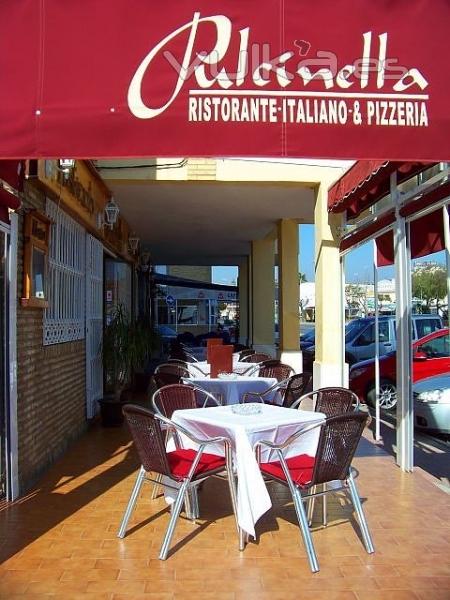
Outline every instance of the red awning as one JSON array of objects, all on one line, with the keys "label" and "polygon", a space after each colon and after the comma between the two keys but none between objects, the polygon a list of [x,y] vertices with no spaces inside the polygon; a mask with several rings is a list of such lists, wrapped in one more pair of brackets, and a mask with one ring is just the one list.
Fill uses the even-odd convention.
[{"label": "red awning", "polygon": [[340,250],[343,251],[347,250],[362,242],[371,238],[379,231],[391,225],[395,220],[395,212],[393,210],[384,214],[378,218],[375,217],[373,221],[367,226],[359,230],[352,235],[343,240],[340,245]]},{"label": "red awning", "polygon": [[330,212],[342,212],[348,208],[357,199],[364,201],[367,197],[372,196],[378,193],[378,186],[379,182],[389,181],[390,174],[395,168],[387,161],[375,161],[377,160],[365,161],[358,161],[330,188],[328,198],[328,207]]},{"label": "red awning", "polygon": [[354,218],[388,194],[390,190],[390,176],[393,172],[397,172],[397,182],[400,183],[432,165],[434,163],[363,161],[358,161],[330,188],[329,193],[328,207],[330,212],[342,212],[347,211],[347,218]]},{"label": "red awning", "polygon": [[297,157],[405,161],[450,161],[450,125],[448,72],[450,5],[448,0],[342,1],[318,0],[256,0],[213,2],[206,0],[175,0],[171,2],[140,0],[92,0],[88,2],[53,0],[0,0],[0,159],[69,157],[76,158],[202,156]]},{"label": "red awning", "polygon": [[[410,240],[411,258],[419,258],[425,256],[444,250],[445,244],[442,207],[437,210],[427,214],[415,220],[410,223]],[[376,238],[377,252],[377,267],[394,265],[394,256],[393,231],[389,231],[384,234]]]}]

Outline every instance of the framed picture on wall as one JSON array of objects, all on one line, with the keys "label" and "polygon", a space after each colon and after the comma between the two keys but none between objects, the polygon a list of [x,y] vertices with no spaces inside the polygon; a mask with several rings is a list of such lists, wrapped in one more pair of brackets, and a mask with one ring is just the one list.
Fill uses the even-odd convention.
[{"label": "framed picture on wall", "polygon": [[50,239],[50,231],[51,221],[48,217],[37,211],[34,210],[26,213],[24,223],[24,252],[23,275],[23,296],[21,300],[21,304],[27,307],[42,308],[47,308],[48,304],[46,295],[47,293],[47,268],[48,254]]}]

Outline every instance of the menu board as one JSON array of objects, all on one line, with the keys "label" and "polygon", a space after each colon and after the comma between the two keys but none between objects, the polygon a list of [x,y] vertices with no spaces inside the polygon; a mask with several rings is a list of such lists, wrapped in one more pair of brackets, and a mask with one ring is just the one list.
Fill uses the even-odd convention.
[{"label": "menu board", "polygon": [[208,339],[207,340],[207,362],[211,364],[210,357],[210,349],[215,346],[219,345],[223,345],[223,339],[221,338],[210,338]]},{"label": "menu board", "polygon": [[233,345],[223,345],[217,344],[210,347],[210,359],[211,369],[210,374],[211,378],[217,377],[219,373],[232,373],[233,369]]}]

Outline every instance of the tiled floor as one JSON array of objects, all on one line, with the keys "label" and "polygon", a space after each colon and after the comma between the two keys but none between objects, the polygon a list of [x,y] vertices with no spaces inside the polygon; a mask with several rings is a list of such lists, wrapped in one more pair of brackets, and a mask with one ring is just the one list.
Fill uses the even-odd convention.
[{"label": "tiled floor", "polygon": [[357,480],[376,548],[375,555],[367,555],[355,531],[351,510],[345,499],[329,499],[329,525],[325,530],[315,521],[313,536],[321,568],[319,574],[310,573],[292,506],[283,488],[273,486],[274,508],[258,523],[258,542],[249,544],[243,553],[238,552],[236,534],[226,485],[217,479],[207,482],[200,493],[201,519],[196,525],[182,518],[178,523],[175,548],[165,563],[156,559],[168,519],[168,511],[163,499],[150,500],[150,487],[145,488],[125,539],[116,539],[116,531],[136,474],[137,462],[125,428],[119,430],[94,428],[52,468],[34,491],[17,503],[0,511],[0,598],[66,598],[124,599],[267,600],[333,599],[338,600],[450,600],[450,497],[420,473],[402,474],[390,458],[364,439],[354,465],[361,472]]}]

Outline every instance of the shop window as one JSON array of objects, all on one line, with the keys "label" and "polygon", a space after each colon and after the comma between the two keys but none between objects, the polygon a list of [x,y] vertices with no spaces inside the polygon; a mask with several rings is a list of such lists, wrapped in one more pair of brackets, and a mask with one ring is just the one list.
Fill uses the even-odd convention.
[{"label": "shop window", "polygon": [[132,316],[132,271],[130,265],[122,261],[107,258],[105,261],[105,278],[104,282],[105,290],[105,317],[106,325],[109,325],[120,305],[128,316]]},{"label": "shop window", "polygon": [[84,339],[85,331],[85,232],[82,226],[72,219],[58,206],[53,202],[47,199],[46,208],[47,216],[52,220],[48,264],[48,273],[47,294],[48,306],[44,314],[43,341],[45,345]]},{"label": "shop window", "polygon": [[42,308],[48,307],[47,296],[47,262],[49,247],[50,225],[50,220],[45,216],[34,210],[25,215],[24,226],[24,267],[23,296],[20,303],[25,307]]}]

